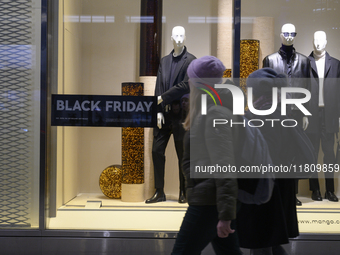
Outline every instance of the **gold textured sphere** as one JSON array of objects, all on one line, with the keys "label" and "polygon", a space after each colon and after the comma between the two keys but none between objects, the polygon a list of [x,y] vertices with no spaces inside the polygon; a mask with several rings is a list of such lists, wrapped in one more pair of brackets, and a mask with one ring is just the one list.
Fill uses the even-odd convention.
[{"label": "gold textured sphere", "polygon": [[122,174],[121,165],[111,165],[102,171],[102,172],[99,179],[99,184],[100,188],[104,195],[110,198],[114,198],[118,199],[121,198],[121,194]]}]

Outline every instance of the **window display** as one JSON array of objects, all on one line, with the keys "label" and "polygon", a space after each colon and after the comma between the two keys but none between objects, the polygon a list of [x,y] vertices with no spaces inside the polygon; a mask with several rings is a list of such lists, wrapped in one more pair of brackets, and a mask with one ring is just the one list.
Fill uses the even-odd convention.
[{"label": "window display", "polygon": [[[104,169],[122,165],[123,157],[122,143],[123,131],[117,127],[60,127],[52,128],[51,133],[57,143],[52,144],[50,157],[55,164],[56,174],[51,180],[56,188],[49,191],[49,201],[53,203],[47,222],[47,229],[132,230],[161,230],[178,231],[187,207],[184,197],[183,183],[179,175],[179,162],[177,154],[181,139],[171,138],[160,151],[157,147],[152,150],[153,136],[153,129],[144,128],[144,187],[138,194],[142,199],[138,202],[125,202],[118,198],[109,198],[103,194],[98,181]],[[158,82],[156,75],[147,75],[140,73],[141,62],[146,61],[140,51],[141,31],[141,24],[156,22],[153,16],[141,17],[142,2],[133,0],[123,1],[99,0],[100,1],[59,0],[59,36],[58,79],[57,94],[98,95],[122,95],[122,83],[144,83],[144,95],[153,95]],[[340,55],[337,20],[339,5],[337,1],[316,2],[308,7],[300,1],[275,2],[267,0],[254,1],[243,0],[241,8],[241,61],[240,66],[247,65],[242,72],[242,78],[258,68],[265,66],[276,67],[265,60],[280,57],[277,51],[281,48],[296,61],[297,70],[292,67],[292,76],[309,77],[308,57],[313,46],[312,42],[314,31],[324,31],[327,35],[327,54],[338,60]],[[170,57],[169,52],[177,48],[180,56],[183,48],[185,56],[190,53],[190,60],[208,55],[217,56],[229,71],[233,67],[232,52],[232,1],[216,0],[177,0],[173,1],[163,1],[161,35],[162,46],[160,59]],[[300,232],[315,233],[338,233],[337,226],[340,222],[340,203],[332,203],[327,199],[320,201],[312,201],[307,180],[299,180],[297,198],[303,204],[297,208]],[[338,180],[339,173],[334,172],[334,190],[324,186],[324,176],[320,172],[318,189],[322,195],[328,191],[333,191],[335,197],[339,197]],[[179,26],[185,28],[185,45],[173,45],[171,39],[172,29]],[[312,98],[311,110],[318,109],[319,83],[311,86]],[[304,121],[304,125],[312,129],[318,121],[311,117],[297,116]],[[152,155],[157,152],[161,154],[160,167],[154,168],[154,160]],[[176,67],[168,66],[162,74],[178,68],[179,62]],[[318,163],[323,164],[322,156],[325,152],[320,150]],[[157,171],[164,169],[164,175],[158,179]],[[328,100],[324,89],[324,99],[326,110]],[[327,86],[326,71],[323,87]],[[179,104],[171,106],[174,111]],[[310,87],[305,84],[295,86]],[[167,160],[163,159],[163,149]],[[186,78],[182,75],[179,82]],[[164,117],[166,126],[169,121]]]},{"label": "window display", "polygon": [[[123,202],[124,189],[122,184],[122,199],[109,199],[103,195],[98,184],[98,180],[102,171],[112,165],[122,165],[123,154],[130,156],[130,152],[124,153],[122,149],[122,139],[123,131],[119,128],[89,127],[57,127],[54,135],[58,141],[51,156],[56,157],[56,183],[57,189],[50,195],[56,203],[55,217],[49,219],[47,229],[62,229],[70,227],[65,219],[77,211],[77,217],[72,220],[72,225],[78,224],[77,229],[88,229],[136,230],[140,229],[177,230],[187,205],[178,203],[179,183],[179,166],[176,154],[176,141],[171,138],[166,149],[165,178],[164,191],[168,197],[166,203],[159,203],[146,206],[145,201],[154,194],[154,178],[151,147],[153,137],[146,128],[145,133],[144,177],[144,192],[137,191],[140,196],[145,198],[139,202]],[[156,76],[139,77],[138,57],[144,55],[138,51],[141,38],[140,31],[141,24],[152,21],[140,16],[142,2],[130,1],[122,1],[118,4],[105,0],[95,3],[91,1],[60,1],[59,43],[59,75],[58,94],[111,95],[121,95],[122,91],[120,84],[144,81],[144,95],[154,95],[156,80]],[[215,16],[210,14],[210,3],[206,1],[200,1],[200,8],[188,14],[186,10],[177,8],[178,4],[190,5],[190,2],[163,3],[163,16],[162,57],[168,54],[175,48],[170,39],[174,27],[181,26],[190,31],[197,31],[193,35],[187,34],[186,47],[203,55],[210,55],[209,36],[216,23],[201,23],[191,20],[191,16],[196,16],[203,11],[206,17]],[[105,221],[105,217],[93,215],[91,226],[85,226],[81,216],[88,217],[92,213],[102,213],[106,210],[120,216],[116,218],[135,221],[130,225],[115,221]],[[158,213],[167,215],[176,212],[169,221],[156,224],[154,215]],[[195,44],[195,35],[199,30],[202,34],[202,44]],[[129,214],[138,211],[132,219],[125,217]],[[156,210],[150,214],[150,207]],[[179,45],[178,49],[182,49],[184,45]],[[170,218],[167,216],[162,216],[158,218]],[[143,216],[149,211],[147,218]],[[173,220],[177,223],[169,225]],[[152,83],[149,89],[148,82]],[[118,208],[125,208],[125,211]],[[123,42],[133,42],[128,44]]]}]

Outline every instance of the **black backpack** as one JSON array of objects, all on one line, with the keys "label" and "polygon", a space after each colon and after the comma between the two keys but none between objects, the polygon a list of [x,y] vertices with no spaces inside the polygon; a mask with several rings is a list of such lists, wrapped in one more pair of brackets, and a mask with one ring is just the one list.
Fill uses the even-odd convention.
[{"label": "black backpack", "polygon": [[[266,165],[273,165],[269,152],[267,143],[259,129],[255,127],[249,127],[247,118],[243,117],[245,125],[244,132],[244,140],[236,160],[237,167],[240,172],[241,167],[246,167]],[[239,174],[238,183],[238,200],[243,203],[248,204],[255,204],[259,205],[268,202],[271,197],[274,185],[274,174],[268,172],[264,174],[256,173],[258,174],[250,174],[248,179],[245,173]]]}]

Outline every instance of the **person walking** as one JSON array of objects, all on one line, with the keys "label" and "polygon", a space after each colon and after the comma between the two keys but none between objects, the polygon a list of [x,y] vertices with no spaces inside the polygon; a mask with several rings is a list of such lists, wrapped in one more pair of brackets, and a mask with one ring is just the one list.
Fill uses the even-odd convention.
[{"label": "person walking", "polygon": [[215,84],[221,83],[225,67],[220,60],[212,56],[205,56],[191,62],[187,71],[190,87],[190,108],[184,126],[187,131],[184,137],[184,146],[183,169],[186,185],[187,200],[189,205],[182,223],[173,248],[172,255],[184,254],[189,255],[201,254],[201,252],[210,242],[216,254],[242,254],[239,248],[237,234],[235,230],[235,222],[237,206],[237,183],[236,174],[227,173],[223,176],[216,176],[202,171],[195,176],[193,172],[196,166],[229,165],[235,165],[234,149],[239,145],[233,141],[238,135],[239,130],[229,125],[219,125],[222,127],[213,127],[212,123],[213,119],[222,118],[229,118],[238,121],[238,117],[232,115],[232,96],[230,90],[217,90],[224,106],[216,105],[209,97],[207,101],[207,115],[201,115],[201,101],[202,95],[208,95]]}]

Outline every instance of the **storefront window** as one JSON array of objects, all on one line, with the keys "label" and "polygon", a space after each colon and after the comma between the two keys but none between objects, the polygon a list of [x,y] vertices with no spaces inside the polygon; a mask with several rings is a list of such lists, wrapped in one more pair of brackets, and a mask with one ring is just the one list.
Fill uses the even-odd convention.
[{"label": "storefront window", "polygon": [[[144,130],[144,181],[142,189],[138,189],[140,199],[136,201],[128,201],[122,198],[110,198],[104,195],[100,182],[104,170],[113,165],[111,170],[118,171],[123,161],[122,147],[124,133],[120,127],[96,127],[64,126],[59,125],[51,128],[51,136],[56,142],[51,145],[51,162],[56,162],[51,169],[56,169],[51,179],[48,192],[50,207],[47,223],[47,229],[132,230],[178,231],[181,221],[186,210],[187,204],[178,203],[179,191],[178,162],[172,137],[166,149],[165,184],[166,202],[151,204],[146,204],[145,200],[153,195],[154,189],[153,165],[151,153],[152,131],[149,127]],[[58,84],[52,93],[60,95],[123,95],[122,83],[144,82],[144,95],[153,95],[157,74],[140,74],[140,68],[145,56],[141,53],[141,24],[157,22],[150,16],[141,16],[143,1],[77,0],[59,0],[58,68]],[[243,0],[241,7],[241,33],[240,78],[246,78],[250,72],[262,67],[262,59],[280,49],[281,43],[280,35],[282,26],[287,23],[294,24],[297,33],[294,43],[296,51],[308,57],[313,49],[313,33],[319,30],[325,31],[327,35],[327,52],[336,59],[340,59],[340,50],[337,46],[339,36],[338,15],[340,6],[338,1],[316,1],[312,3],[304,1],[257,1]],[[168,55],[173,48],[170,36],[173,27],[182,25],[185,29],[187,50],[197,58],[207,55],[216,56],[223,61],[229,76],[233,76],[233,38],[232,15],[233,1],[213,0],[189,0],[181,1],[163,1],[161,24],[161,43],[160,58]],[[339,203],[312,200],[308,180],[299,180],[297,198],[303,203],[298,208],[299,225],[301,233],[338,233],[337,227],[339,223]],[[321,173],[319,179],[321,193],[323,197],[326,190],[324,178]],[[335,195],[340,196],[338,189],[338,173],[334,173]],[[322,163],[323,153],[320,148],[318,163]],[[159,34],[154,34],[155,41]]]},{"label": "storefront window", "polygon": [[[55,162],[55,178],[52,178],[50,187],[57,187],[49,191],[50,209],[47,224],[47,229],[134,230],[159,230],[178,231],[181,222],[187,206],[178,202],[179,185],[178,164],[173,138],[168,144],[166,154],[165,190],[167,197],[167,202],[145,205],[145,200],[153,195],[154,189],[151,153],[152,131],[149,127],[145,131],[145,146],[149,146],[144,153],[144,187],[139,192],[142,199],[136,202],[126,202],[119,198],[109,198],[104,195],[100,186],[101,173],[110,166],[122,165],[122,127],[92,127],[58,126],[52,128],[51,135],[56,142],[51,149],[51,162]],[[58,85],[53,93],[61,95],[123,95],[122,83],[144,82],[144,95],[153,95],[157,75],[140,77],[140,58],[141,23],[156,22],[152,16],[141,17],[141,5],[146,1],[72,0],[59,1],[59,30]],[[229,26],[222,34],[229,34],[225,42],[231,53],[231,17],[232,11],[230,2],[227,16],[218,13],[218,1],[198,1],[189,0],[185,1],[163,1],[161,24],[162,35],[161,40],[161,58],[172,51],[171,32],[173,27],[182,25],[185,29],[187,51],[197,57],[217,54],[218,15],[222,15],[220,21]],[[228,58],[228,68],[231,68],[231,54],[225,54]],[[147,87],[145,83],[151,83],[154,88]]]}]

